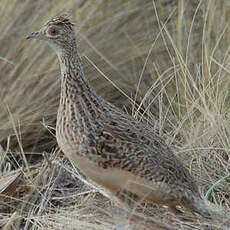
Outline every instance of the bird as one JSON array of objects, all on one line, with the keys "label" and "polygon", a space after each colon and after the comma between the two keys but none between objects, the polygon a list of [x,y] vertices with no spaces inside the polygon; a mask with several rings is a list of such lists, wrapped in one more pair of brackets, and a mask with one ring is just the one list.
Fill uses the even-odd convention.
[{"label": "bird", "polygon": [[187,210],[205,217],[210,215],[208,208],[199,191],[198,186],[193,177],[160,134],[154,131],[152,127],[143,122],[138,120],[98,95],[85,76],[81,57],[78,50],[78,44],[75,33],[74,24],[67,15],[62,15],[53,17],[38,30],[27,35],[27,39],[36,39],[45,41],[56,53],[59,60],[61,75],[61,88],[60,101],[57,115],[56,130],[56,137],[58,145],[68,159],[88,178],[95,183],[103,188],[116,198],[120,204],[124,203],[129,207],[133,207],[134,203],[146,202],[160,206],[167,206],[173,213],[178,214],[182,212],[177,207],[182,207]]}]

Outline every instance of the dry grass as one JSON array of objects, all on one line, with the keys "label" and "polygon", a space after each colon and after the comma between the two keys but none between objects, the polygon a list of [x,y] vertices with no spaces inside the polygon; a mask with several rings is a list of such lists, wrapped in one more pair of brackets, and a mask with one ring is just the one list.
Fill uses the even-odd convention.
[{"label": "dry grass", "polygon": [[[63,1],[1,0],[0,43],[0,163],[1,170],[0,179],[0,229],[115,229],[122,230],[143,229],[230,229],[230,156],[229,88],[230,84],[229,29],[230,3],[226,1],[208,0],[200,2],[193,0],[188,1],[182,0],[175,1],[133,0],[107,1],[103,0],[89,1]],[[78,174],[64,157],[58,153],[54,133],[59,91],[59,71],[58,62],[54,52],[41,42],[25,40],[26,34],[37,29],[52,16],[69,10],[77,26],[78,36],[86,74],[99,94],[121,107],[124,107],[138,119],[142,119],[159,128],[161,133],[183,161],[185,165],[195,177],[203,195],[209,200],[209,206],[213,214],[213,220],[205,220],[200,217],[195,218],[186,212],[187,221],[174,218],[172,224],[164,209],[148,206],[136,213],[127,213],[114,207],[110,200],[98,193],[99,189],[87,183],[82,175]],[[111,81],[104,80],[104,76]]]}]

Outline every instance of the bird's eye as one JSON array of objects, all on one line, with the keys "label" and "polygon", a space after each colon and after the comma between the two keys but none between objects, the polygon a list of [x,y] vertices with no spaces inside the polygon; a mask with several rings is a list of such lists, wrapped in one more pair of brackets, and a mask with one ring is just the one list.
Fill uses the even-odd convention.
[{"label": "bird's eye", "polygon": [[53,28],[51,28],[49,32],[51,35],[58,35],[58,33],[59,33],[57,29]]}]

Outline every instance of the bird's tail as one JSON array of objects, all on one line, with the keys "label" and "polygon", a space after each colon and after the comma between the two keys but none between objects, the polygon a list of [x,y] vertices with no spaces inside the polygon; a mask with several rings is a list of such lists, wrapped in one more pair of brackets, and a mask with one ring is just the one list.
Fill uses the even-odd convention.
[{"label": "bird's tail", "polygon": [[197,213],[204,217],[208,218],[210,217],[210,213],[207,206],[205,202],[201,197],[200,194],[190,194],[190,196],[185,198],[183,201],[183,203],[185,207],[193,212]]}]

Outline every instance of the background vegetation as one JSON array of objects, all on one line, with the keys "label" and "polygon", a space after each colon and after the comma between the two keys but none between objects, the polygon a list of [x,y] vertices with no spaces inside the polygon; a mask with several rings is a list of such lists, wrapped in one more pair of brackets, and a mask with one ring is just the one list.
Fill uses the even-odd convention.
[{"label": "background vegetation", "polygon": [[[180,0],[176,1],[164,0],[118,0],[114,1],[98,0],[71,0],[67,1],[43,0],[36,1],[30,0],[1,0],[0,7],[0,167],[0,229],[115,229],[186,229],[230,229],[230,124],[229,120],[230,66],[230,32],[229,28],[230,4],[228,0]],[[187,220],[183,220],[173,217],[172,223],[164,208],[149,206],[138,212],[138,217],[115,208],[112,202],[97,191],[102,190],[90,184],[69,163],[59,151],[55,139],[55,123],[59,97],[59,66],[55,53],[42,42],[24,40],[27,34],[38,29],[53,16],[69,11],[76,25],[77,35],[84,65],[85,74],[100,95],[130,113],[138,119],[143,119],[151,125],[160,129],[160,133],[175,150],[175,154],[179,156],[196,179],[204,196],[209,200],[208,204],[213,213],[213,220],[206,220],[186,212]]]}]

